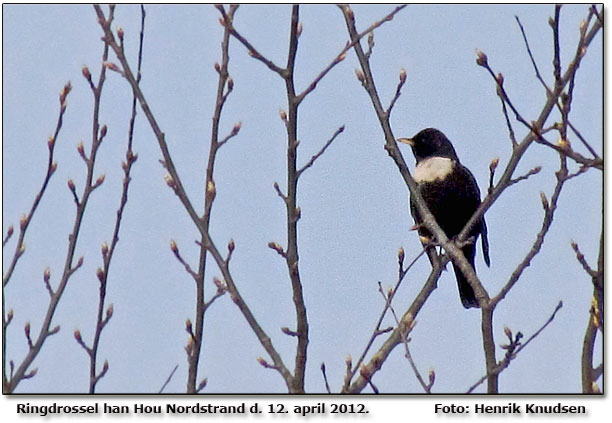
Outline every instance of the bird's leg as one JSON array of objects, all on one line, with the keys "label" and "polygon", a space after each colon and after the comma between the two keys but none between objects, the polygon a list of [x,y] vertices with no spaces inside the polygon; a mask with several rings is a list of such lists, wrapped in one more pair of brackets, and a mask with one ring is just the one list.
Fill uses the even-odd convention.
[{"label": "bird's leg", "polygon": [[475,244],[476,240],[476,238],[475,236],[471,236],[469,237],[465,240],[461,242],[457,242],[456,236],[451,239],[457,246],[460,249],[468,245],[470,245]]}]

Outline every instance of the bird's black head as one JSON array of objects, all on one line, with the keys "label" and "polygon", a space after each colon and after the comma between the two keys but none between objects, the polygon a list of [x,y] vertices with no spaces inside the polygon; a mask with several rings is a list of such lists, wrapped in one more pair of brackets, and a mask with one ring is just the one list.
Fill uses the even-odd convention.
[{"label": "bird's black head", "polygon": [[452,159],[458,162],[459,161],[455,150],[448,138],[440,131],[434,128],[428,128],[422,130],[413,137],[411,138],[400,138],[398,141],[411,145],[413,153],[416,159],[417,163],[420,161],[430,157],[443,157]]}]

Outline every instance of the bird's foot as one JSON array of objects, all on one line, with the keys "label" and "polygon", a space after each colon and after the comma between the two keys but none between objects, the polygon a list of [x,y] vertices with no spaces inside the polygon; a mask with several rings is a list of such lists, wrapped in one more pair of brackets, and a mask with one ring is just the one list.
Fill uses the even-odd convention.
[{"label": "bird's foot", "polygon": [[452,240],[458,248],[462,248],[468,245],[472,245],[476,243],[476,238],[475,236],[471,236],[467,238],[468,239],[459,242],[456,236],[451,239]]}]

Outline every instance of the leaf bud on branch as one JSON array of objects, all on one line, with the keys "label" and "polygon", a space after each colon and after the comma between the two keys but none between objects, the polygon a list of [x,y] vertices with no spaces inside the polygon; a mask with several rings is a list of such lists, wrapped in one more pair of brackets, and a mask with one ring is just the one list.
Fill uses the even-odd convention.
[{"label": "leaf bud on branch", "polygon": [[216,195],[216,187],[214,182],[211,178],[207,183],[206,192],[206,198],[209,202],[213,201]]},{"label": "leaf bud on branch", "polygon": [[480,50],[478,49],[476,49],[476,57],[477,55],[476,63],[480,66],[487,67],[488,65],[488,59],[486,54]]},{"label": "leaf bud on branch", "polygon": [[365,76],[363,72],[359,69],[355,69],[355,74],[358,80],[363,84],[365,83]]},{"label": "leaf bud on branch", "polygon": [[84,77],[87,81],[91,83],[92,82],[91,75],[91,74],[87,66],[83,66],[82,69],[82,73]]}]

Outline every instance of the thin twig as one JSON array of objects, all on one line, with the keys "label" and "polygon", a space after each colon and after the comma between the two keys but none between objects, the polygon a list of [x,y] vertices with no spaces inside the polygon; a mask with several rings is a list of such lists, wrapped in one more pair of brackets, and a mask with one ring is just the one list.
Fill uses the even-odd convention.
[{"label": "thin twig", "polygon": [[[518,344],[511,354],[506,354],[504,358],[496,367],[493,372],[495,375],[499,375],[502,371],[508,367],[513,359],[515,359],[519,352],[521,351],[545,329],[554,319],[558,311],[562,308],[563,304],[560,300],[553,312],[546,322],[523,343]],[[491,375],[484,375],[479,380],[469,387],[469,388],[466,392],[467,394],[471,393]]]},{"label": "thin twig", "polygon": [[591,278],[595,278],[598,274],[598,272],[592,269],[587,262],[584,256],[580,250],[578,244],[572,241],[571,246],[575,253],[578,261],[582,266],[585,271]]},{"label": "thin twig", "polygon": [[12,236],[14,232],[14,227],[11,225],[10,225],[7,230],[7,232],[2,242],[2,247],[4,248]]},{"label": "thin twig", "polygon": [[303,92],[298,95],[296,101],[301,102],[309,93],[315,89],[317,85],[327,74],[330,70],[344,59],[347,52],[358,42],[365,36],[368,35],[368,44],[370,48],[370,53],[374,45],[373,38],[373,31],[385,23],[393,19],[393,17],[407,5],[402,5],[397,7],[387,15],[381,19],[375,22],[366,29],[347,42],[345,46],[331,62],[313,81]]},{"label": "thin twig", "polygon": [[326,367],[324,362],[323,362],[320,367],[324,381],[326,390],[328,394],[331,394],[330,386],[329,385],[327,376],[326,371]]},{"label": "thin twig", "polygon": [[410,352],[408,335],[414,327],[416,322],[410,314],[404,315],[401,321],[399,319],[391,303],[393,291],[391,289],[387,295],[385,293],[380,282],[379,283],[379,292],[385,300],[387,306],[391,312],[396,323],[396,328],[398,328],[400,332],[400,338],[405,350],[405,356],[418,381],[426,393],[431,393],[431,386],[426,383],[422,377],[414,361]]},{"label": "thin twig", "polygon": [[543,79],[540,73],[536,62],[533,55],[526,35],[525,30],[518,16],[514,16],[519,26],[526,48],[537,78],[541,83],[545,89],[548,95],[552,94],[551,90]]},{"label": "thin twig", "polygon": [[[97,270],[100,283],[98,309],[95,332],[90,355],[90,380],[89,393],[94,393],[97,383],[106,372],[96,374],[97,360],[97,355],[102,331],[112,316],[113,312],[112,304],[106,309],[105,301],[110,264],[119,240],[119,234],[123,215],[128,199],[129,186],[131,181],[131,171],[133,164],[137,161],[137,156],[132,149],[136,116],[137,99],[133,95],[131,114],[127,137],[126,160],[121,164],[124,174],[121,193],[110,247],[105,242],[102,247],[103,268]],[[143,50],[145,15],[144,7],[141,6],[141,27],[140,31],[137,76],[139,82],[141,77],[142,54]],[[103,79],[101,79],[97,87],[92,84],[94,88],[94,101],[99,104],[101,97]],[[102,59],[102,63],[107,62],[109,46],[105,43]],[[101,72],[105,71],[103,65]],[[108,367],[107,361],[105,367]]]},{"label": "thin twig", "polygon": [[335,131],[333,135],[316,154],[312,156],[310,160],[301,168],[297,172],[297,177],[299,178],[303,172],[307,169],[312,166],[317,159],[322,156],[327,149],[336,138],[339,134],[343,132],[346,127],[343,125]]},{"label": "thin twig", "polygon": [[554,17],[550,23],[553,29],[553,47],[554,51],[553,58],[553,65],[554,69],[553,72],[556,83],[559,84],[561,79],[560,47],[559,36],[559,19],[560,15],[561,5],[556,5]]},{"label": "thin twig", "polygon": [[568,144],[563,144],[562,146],[553,144],[542,137],[535,140],[538,144],[544,145],[554,150],[559,153],[564,155],[573,160],[577,163],[586,166],[595,168],[603,171],[604,162],[602,158],[598,157],[591,159],[585,157],[571,148]]},{"label": "thin twig", "polygon": [[531,169],[525,174],[515,178],[511,179],[508,183],[507,187],[508,187],[519,182],[527,179],[531,176],[537,174],[542,170],[541,166],[535,166],[537,167]]},{"label": "thin twig", "polygon": [[[377,337],[394,329],[392,327],[383,329],[380,329],[390,305],[387,301],[385,305],[378,319],[372,334],[355,365],[348,369],[347,377],[345,380],[344,390],[348,389],[350,382],[361,366]],[[406,268],[403,268],[404,254],[403,247],[398,254],[399,262],[398,279],[395,284],[391,293],[390,298],[391,299],[395,296],[407,273],[418,260],[426,251],[426,246],[419,253],[408,265]]]},{"label": "thin twig", "polygon": [[[228,285],[222,283],[215,278],[213,279],[217,288],[216,294],[205,302],[205,281],[208,251],[206,244],[208,238],[212,208],[216,193],[216,188],[214,180],[214,170],[216,162],[217,154],[221,146],[240,133],[241,124],[235,124],[231,132],[220,140],[219,131],[222,112],[229,95],[233,91],[234,81],[229,75],[229,46],[230,34],[228,29],[224,28],[221,46],[221,64],[215,63],[218,76],[216,99],[212,122],[209,153],[204,184],[205,189],[204,202],[204,212],[200,221],[206,234],[201,234],[198,268],[197,273],[190,272],[196,284],[196,318],[195,331],[191,338],[192,343],[188,353],[187,393],[198,393],[206,384],[206,378],[197,385],[199,364],[202,347],[204,340],[204,325],[205,313],[212,304],[226,292]],[[232,5],[229,9],[228,19],[232,19],[238,6]],[[229,253],[224,262],[229,265],[230,256],[235,246],[231,242],[231,248],[228,244]],[[189,273],[189,266],[185,266]]]},{"label": "thin twig", "polygon": [[270,60],[265,57],[245,38],[241,34],[237,32],[233,25],[233,14],[227,14],[223,6],[219,5],[217,8],[222,15],[220,21],[221,25],[228,29],[232,35],[246,47],[250,55],[261,62],[274,72],[283,75],[285,70],[275,64]]},{"label": "thin twig", "polygon": [[401,69],[399,76],[399,82],[397,86],[396,91],[385,113],[388,117],[390,114],[401,94],[401,91],[407,79],[407,77],[405,69]]},{"label": "thin twig", "polygon": [[[57,121],[54,132],[47,140],[48,152],[47,168],[42,185],[38,192],[28,213],[22,216],[20,220],[20,230],[13,256],[6,272],[3,276],[3,288],[7,285],[20,258],[25,250],[25,245],[24,241],[26,232],[45,193],[51,178],[57,168],[57,164],[54,160],[54,150],[62,127],[64,115],[67,107],[66,99],[72,87],[69,82],[64,87],[60,96],[60,106]],[[14,232],[11,225],[3,242],[3,248]]]},{"label": "thin twig", "polygon": [[[198,272],[197,274],[185,260],[184,260],[176,243],[173,239],[170,242],[170,247],[176,258],[184,267],[187,273],[197,282],[200,276]],[[200,247],[205,249],[205,247]]]},{"label": "thin twig", "polygon": [[[346,376],[344,385],[342,389],[342,393],[358,393],[362,391],[369,382],[369,380],[375,373],[381,369],[384,362],[391,353],[402,341],[400,330],[396,327],[383,344],[372,356],[368,362],[359,365],[360,375],[355,381],[351,383],[352,377]],[[412,318],[416,317],[426,301],[437,286],[437,282],[442,272],[445,261],[436,261],[426,281],[421,290],[402,317],[402,319],[412,316]],[[365,373],[361,370],[366,369]]]},{"label": "thin twig", "polygon": [[583,136],[579,130],[568,120],[567,123],[570,128],[578,138],[589,151],[593,156],[594,158],[598,158],[600,157],[594,149],[590,144]]},{"label": "thin twig", "polygon": [[163,384],[158,392],[158,394],[162,394],[164,389],[168,385],[179,366],[180,365],[176,364]]},{"label": "thin twig", "polygon": [[567,172],[564,156],[561,156],[561,167],[556,173],[557,181],[550,202],[542,193],[542,203],[544,211],[544,215],[541,228],[536,237],[536,239],[525,257],[514,270],[509,279],[496,296],[491,299],[492,308],[502,300],[517,282],[526,268],[530,265],[532,260],[539,252],[544,242],[546,236],[552,224],[558,201],[564,185],[567,180]]},{"label": "thin twig", "polygon": [[[497,92],[500,99],[504,116],[508,130],[509,136],[513,147],[517,145],[517,141],[513,127],[509,117],[508,110],[506,106],[506,102],[503,95],[499,89]],[[501,84],[503,80],[503,76],[501,74],[497,74],[497,80],[501,82],[498,82]]]}]

